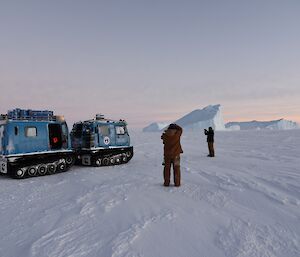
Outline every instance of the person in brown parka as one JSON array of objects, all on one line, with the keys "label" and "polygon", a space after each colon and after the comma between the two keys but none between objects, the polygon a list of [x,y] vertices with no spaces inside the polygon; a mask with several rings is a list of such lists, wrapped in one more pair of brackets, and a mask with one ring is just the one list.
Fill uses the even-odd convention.
[{"label": "person in brown parka", "polygon": [[174,182],[175,186],[179,187],[180,185],[181,174],[180,173],[180,154],[183,153],[182,148],[180,142],[180,138],[182,134],[182,128],[179,126],[175,124],[170,124],[167,130],[162,134],[161,139],[163,140],[164,148],[164,186],[169,186],[170,182],[170,176],[171,164],[173,165],[174,175]]}]

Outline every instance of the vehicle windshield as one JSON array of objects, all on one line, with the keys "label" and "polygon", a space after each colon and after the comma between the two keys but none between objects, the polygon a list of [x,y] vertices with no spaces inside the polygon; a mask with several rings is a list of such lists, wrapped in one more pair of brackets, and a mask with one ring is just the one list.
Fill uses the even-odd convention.
[{"label": "vehicle windshield", "polygon": [[110,134],[109,126],[107,125],[100,125],[102,126],[98,126],[98,133],[102,135],[103,136],[109,136]]}]

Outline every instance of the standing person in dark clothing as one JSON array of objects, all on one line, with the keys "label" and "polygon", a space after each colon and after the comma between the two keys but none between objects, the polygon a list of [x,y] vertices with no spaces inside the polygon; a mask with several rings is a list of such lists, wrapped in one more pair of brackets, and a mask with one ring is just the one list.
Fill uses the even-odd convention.
[{"label": "standing person in dark clothing", "polygon": [[213,157],[215,156],[214,149],[214,131],[212,127],[209,127],[209,129],[204,129],[204,134],[207,135],[207,140],[209,152],[209,157]]},{"label": "standing person in dark clothing", "polygon": [[167,130],[162,134],[161,139],[163,140],[164,148],[164,186],[169,186],[170,182],[170,175],[171,165],[173,165],[174,175],[174,183],[176,187],[180,186],[181,173],[180,175],[180,154],[183,153],[180,142],[180,138],[182,134],[182,128],[179,126],[175,124],[170,124]]}]

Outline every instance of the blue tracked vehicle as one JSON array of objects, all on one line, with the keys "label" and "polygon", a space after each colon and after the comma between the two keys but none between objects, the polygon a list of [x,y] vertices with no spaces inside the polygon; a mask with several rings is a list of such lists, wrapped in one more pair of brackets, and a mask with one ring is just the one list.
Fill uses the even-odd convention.
[{"label": "blue tracked vehicle", "polygon": [[52,111],[42,111],[15,109],[5,114],[0,116],[0,172],[9,175],[14,178],[21,178],[51,174],[68,170],[75,163],[75,154],[71,147],[71,143],[67,125],[62,116],[55,116]]},{"label": "blue tracked vehicle", "polygon": [[106,166],[126,163],[133,157],[133,148],[130,144],[130,137],[127,128],[127,124],[124,120],[114,121],[109,119],[105,119],[103,115],[96,115],[96,118],[82,122],[75,123],[71,132],[71,137],[72,147],[76,153],[76,164],[91,166]]}]

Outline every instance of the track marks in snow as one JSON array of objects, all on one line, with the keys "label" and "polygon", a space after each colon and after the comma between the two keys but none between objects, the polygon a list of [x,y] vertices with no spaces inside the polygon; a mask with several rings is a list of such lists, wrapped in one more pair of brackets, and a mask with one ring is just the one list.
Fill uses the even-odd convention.
[{"label": "track marks in snow", "polygon": [[300,205],[300,201],[299,196],[300,189],[299,185],[290,183],[292,182],[291,180],[288,184],[287,181],[283,182],[278,180],[272,179],[268,179],[260,177],[256,177],[257,181],[266,188],[265,191],[269,194],[276,198],[281,199],[282,203],[287,204],[287,203],[298,206]]},{"label": "track marks in snow", "polygon": [[284,205],[285,204],[290,204],[295,206],[299,206],[300,201],[297,197],[297,193],[298,191],[296,186],[291,185],[287,186],[277,181],[277,182],[271,177],[265,178],[255,175],[244,178],[242,172],[238,172],[239,175],[235,176],[231,175],[229,177],[232,182],[237,185],[241,192],[244,191],[252,192],[256,194],[260,194],[262,196],[270,200],[274,204]]},{"label": "track marks in snow", "polygon": [[224,250],[226,256],[231,257],[271,257],[286,256],[297,257],[300,255],[299,236],[277,224],[273,227],[266,225],[251,224],[250,222],[246,222],[240,219],[231,220],[230,226],[219,231],[217,240],[220,248]]},{"label": "track marks in snow", "polygon": [[[243,189],[238,183],[228,176],[224,175],[219,175],[215,172],[210,173],[199,169],[198,170],[194,170],[187,167],[183,166],[183,177],[185,176],[184,173],[190,174],[192,181],[188,177],[183,179],[182,186],[175,191],[182,194],[188,197],[198,201],[205,201],[211,205],[216,208],[221,208],[225,207],[230,200],[229,192],[233,191],[241,192]],[[195,176],[198,177],[195,181]]]},{"label": "track marks in snow", "polygon": [[[290,183],[287,183],[287,178],[284,178],[284,182],[280,181],[281,177],[277,177],[275,181],[273,177],[264,177],[257,175],[257,167],[255,167],[255,173],[249,177],[249,171],[241,169],[236,170],[236,175],[232,175],[232,171],[228,171],[225,167],[222,171],[217,168],[218,172],[212,172],[200,170],[192,170],[184,166],[183,171],[193,176],[197,175],[204,179],[205,183],[200,183],[208,190],[207,195],[208,202],[214,203],[214,200],[222,200],[224,203],[228,201],[226,198],[233,198],[228,194],[236,194],[242,192],[249,191],[261,194],[262,196],[267,198],[275,204],[283,205],[288,204],[292,205],[296,207],[300,205],[299,193],[299,186],[294,184],[292,178],[289,177]],[[201,192],[201,200],[205,194],[205,193]],[[215,188],[211,193],[210,189],[211,187]],[[217,207],[223,207],[219,204],[216,204]],[[199,190],[201,189],[197,189],[195,191]]]},{"label": "track marks in snow", "polygon": [[182,185],[180,189],[176,190],[176,193],[181,194],[183,194],[185,197],[190,198],[197,201],[204,201],[216,208],[223,208],[226,204],[228,200],[228,199],[225,192],[221,190],[215,190],[203,187],[201,185],[189,184],[185,184],[187,185]]}]

